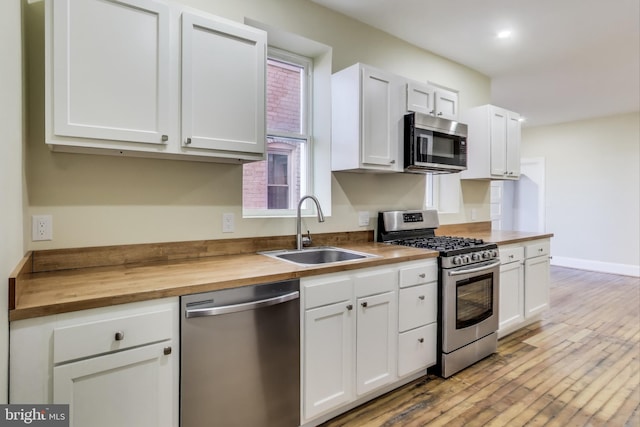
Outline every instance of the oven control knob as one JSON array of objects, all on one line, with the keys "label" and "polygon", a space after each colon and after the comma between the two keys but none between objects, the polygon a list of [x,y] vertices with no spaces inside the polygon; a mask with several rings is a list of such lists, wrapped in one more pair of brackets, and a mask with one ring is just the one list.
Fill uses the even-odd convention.
[{"label": "oven control knob", "polygon": [[471,260],[469,256],[470,255],[464,255],[462,258],[462,260],[464,264],[468,264]]},{"label": "oven control knob", "polygon": [[484,259],[489,259],[491,257],[491,253],[488,251],[486,251],[482,253],[483,260]]},{"label": "oven control knob", "polygon": [[455,256],[452,261],[453,264],[456,265],[460,265],[463,261],[461,257],[459,256]]},{"label": "oven control knob", "polygon": [[491,255],[493,258],[497,258],[499,254],[497,250],[493,249],[495,250],[491,250]]},{"label": "oven control knob", "polygon": [[[477,261],[481,259],[481,255],[478,253],[474,253],[471,255],[471,259],[474,261]],[[483,255],[484,257],[484,254]]]}]

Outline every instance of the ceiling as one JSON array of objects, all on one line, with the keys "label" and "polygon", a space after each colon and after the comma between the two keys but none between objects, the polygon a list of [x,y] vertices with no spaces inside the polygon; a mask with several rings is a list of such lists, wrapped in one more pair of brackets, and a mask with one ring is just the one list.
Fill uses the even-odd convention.
[{"label": "ceiling", "polygon": [[[518,112],[526,118],[525,127],[579,120],[640,110],[640,0],[341,0],[311,0],[319,4],[377,28],[415,45],[481,72],[492,79],[492,103]],[[496,35],[503,29],[511,29],[512,37],[500,40]]]}]

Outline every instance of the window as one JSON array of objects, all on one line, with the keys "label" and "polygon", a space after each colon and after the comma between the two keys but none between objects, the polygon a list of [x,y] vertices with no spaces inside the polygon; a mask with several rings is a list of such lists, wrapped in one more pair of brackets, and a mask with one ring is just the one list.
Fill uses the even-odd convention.
[{"label": "window", "polygon": [[309,155],[312,151],[309,119],[310,115],[312,63],[310,59],[289,52],[269,47],[267,68],[267,160],[243,165],[243,212],[245,216],[284,216],[294,212],[301,197],[311,191],[311,183],[312,163]]}]

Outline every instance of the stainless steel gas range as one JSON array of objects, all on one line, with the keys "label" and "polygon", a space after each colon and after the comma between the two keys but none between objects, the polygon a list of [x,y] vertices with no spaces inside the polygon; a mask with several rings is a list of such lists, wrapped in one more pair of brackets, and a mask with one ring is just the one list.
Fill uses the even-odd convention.
[{"label": "stainless steel gas range", "polygon": [[448,236],[436,236],[435,231],[439,225],[438,215],[436,210],[382,211],[378,216],[378,241],[393,244],[429,249],[439,251],[438,316],[438,363],[435,368],[436,373],[446,378],[495,352],[497,348],[499,282],[499,256],[496,244],[486,243],[479,239]]}]

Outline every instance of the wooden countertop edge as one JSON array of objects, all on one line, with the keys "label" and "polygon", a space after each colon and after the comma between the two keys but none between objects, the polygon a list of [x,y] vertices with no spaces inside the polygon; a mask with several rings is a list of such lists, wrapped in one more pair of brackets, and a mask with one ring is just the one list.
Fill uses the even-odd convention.
[{"label": "wooden countertop edge", "polygon": [[[232,280],[207,280],[195,283],[154,288],[150,279],[150,289],[132,291],[131,293],[109,294],[108,290],[100,295],[79,298],[75,300],[52,304],[48,303],[35,304],[30,306],[20,304],[19,295],[13,308],[9,312],[9,320],[13,321],[62,313],[154,299],[179,296],[190,294],[285,280],[346,271],[437,257],[438,253],[434,251],[415,250],[409,251],[402,249],[403,255],[393,255],[395,248],[389,247],[391,255],[386,256],[380,247],[385,245],[379,245],[378,250],[371,250],[371,246],[364,244],[344,245],[345,249],[351,249],[375,254],[382,253],[376,257],[335,264],[304,267],[278,260],[265,257],[260,259],[263,264],[271,262],[277,272],[265,274],[260,272],[254,276],[246,276]],[[190,259],[189,263],[195,266],[199,263]],[[164,267],[171,268],[174,263],[166,263]],[[24,279],[24,285],[28,287],[29,279]],[[16,287],[20,285],[19,276],[16,281]],[[103,266],[95,270],[104,270]],[[139,267],[146,268],[143,264]],[[403,252],[413,252],[408,254]]]},{"label": "wooden countertop edge", "polygon": [[8,298],[9,310],[14,310],[15,308],[16,302],[19,297],[18,292],[21,290],[17,283],[24,275],[32,272],[33,260],[33,251],[28,251],[11,273],[8,282]]},{"label": "wooden countertop edge", "polygon": [[[274,263],[266,266],[276,272],[272,273],[259,272],[255,276],[245,275],[239,279],[227,280],[209,279],[184,285],[160,286],[154,288],[154,281],[150,280],[149,287],[111,295],[107,290],[92,296],[71,298],[68,302],[21,304],[22,297],[35,293],[28,287],[32,277],[43,274],[52,277],[59,276],[58,272],[44,273],[33,273],[33,252],[28,252],[16,267],[9,278],[9,320],[13,321],[68,312],[160,298],[179,296],[189,294],[311,276],[424,259],[434,258],[438,256],[438,252],[380,244],[374,242],[349,244],[339,245],[343,248],[372,253],[378,257],[323,266],[303,267],[266,257],[261,257],[261,264]],[[481,238],[488,242],[495,242],[500,246],[553,237],[553,233],[528,233],[508,231],[488,231],[475,229],[464,234],[468,237]],[[237,255],[229,254],[185,260],[168,261],[157,265],[169,268],[185,263],[184,269],[219,258],[229,260]],[[110,272],[109,267],[94,267],[72,270],[75,275],[89,274],[97,270]],[[153,269],[157,263],[151,262],[125,268]],[[123,266],[116,266],[113,271],[117,271]],[[245,254],[238,254],[237,256],[252,256]]]}]

